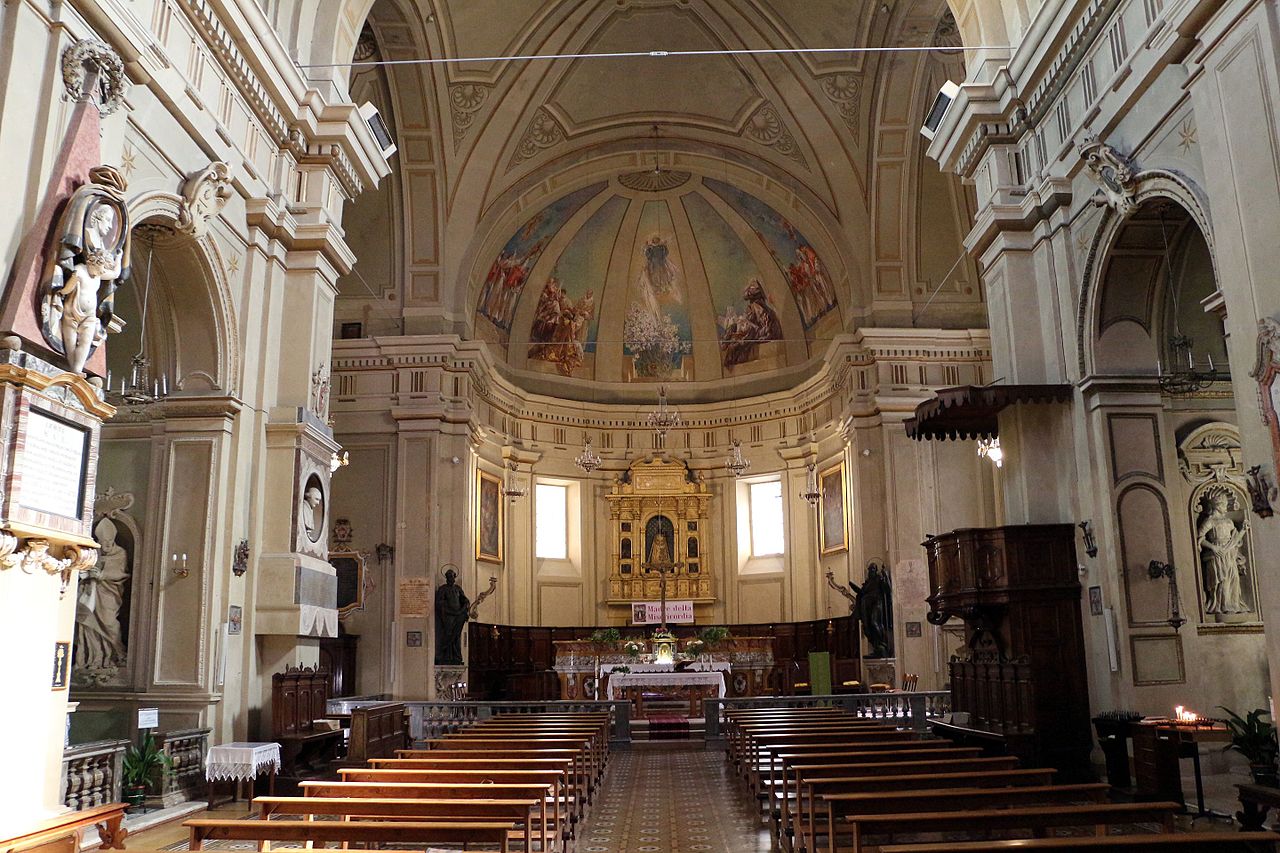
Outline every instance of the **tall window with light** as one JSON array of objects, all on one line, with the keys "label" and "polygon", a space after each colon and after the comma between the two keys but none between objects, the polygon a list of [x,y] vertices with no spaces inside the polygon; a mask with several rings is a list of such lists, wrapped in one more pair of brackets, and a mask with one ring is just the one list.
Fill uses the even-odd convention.
[{"label": "tall window with light", "polygon": [[781,479],[750,483],[748,488],[751,557],[777,556],[784,553],[785,547]]},{"label": "tall window with light", "polygon": [[568,559],[568,487],[561,485],[538,483],[535,487],[535,556],[539,559]]}]

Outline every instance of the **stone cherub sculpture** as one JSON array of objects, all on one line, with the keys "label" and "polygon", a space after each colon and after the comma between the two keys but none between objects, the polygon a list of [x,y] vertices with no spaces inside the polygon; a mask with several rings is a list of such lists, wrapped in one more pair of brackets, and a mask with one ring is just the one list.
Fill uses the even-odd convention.
[{"label": "stone cherub sculpture", "polygon": [[94,349],[104,341],[114,318],[114,294],[119,285],[130,277],[130,221],[123,194],[128,184],[114,167],[104,166],[91,170],[90,182],[77,189],[68,202],[60,220],[54,247],[55,258],[42,290],[38,308],[44,337],[50,348],[64,356],[69,372],[82,373]]},{"label": "stone cherub sculpture", "polygon": [[437,587],[435,598],[435,630],[436,636],[435,665],[462,665],[461,634],[469,617],[470,603],[462,588],[456,584],[456,572],[450,569],[445,572],[445,583]]}]

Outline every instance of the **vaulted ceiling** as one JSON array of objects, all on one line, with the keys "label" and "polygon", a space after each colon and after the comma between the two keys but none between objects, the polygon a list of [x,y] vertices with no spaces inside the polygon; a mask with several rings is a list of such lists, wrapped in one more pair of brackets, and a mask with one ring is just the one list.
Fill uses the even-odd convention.
[{"label": "vaulted ceiling", "polygon": [[[349,84],[354,99],[373,101],[388,116],[400,148],[392,179],[354,203],[347,218],[348,235],[364,266],[342,283],[338,320],[362,320],[371,330],[476,334],[485,279],[503,246],[532,214],[575,190],[655,166],[731,185],[796,224],[838,280],[841,323],[831,334],[865,325],[983,326],[982,295],[960,244],[973,215],[969,193],[924,159],[918,133],[919,122],[943,79],[964,76],[955,27],[943,0],[473,0],[431,4],[424,0],[376,0],[356,49],[356,60],[452,60],[444,63],[355,68]],[[838,49],[853,46],[938,46],[929,53],[852,52],[721,54],[724,50]],[[587,57],[582,55],[651,51],[708,51],[700,56]]]}]

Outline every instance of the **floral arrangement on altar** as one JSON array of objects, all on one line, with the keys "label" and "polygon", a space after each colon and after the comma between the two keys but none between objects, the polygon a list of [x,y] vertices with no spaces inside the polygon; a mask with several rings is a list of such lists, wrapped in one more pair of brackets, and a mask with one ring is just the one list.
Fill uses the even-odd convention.
[{"label": "floral arrangement on altar", "polygon": [[644,650],[645,646],[642,642],[634,640],[629,640],[623,646],[623,650],[630,658],[638,658]]},{"label": "floral arrangement on altar", "polygon": [[688,643],[685,648],[685,652],[689,655],[696,657],[706,653],[708,648],[707,644],[703,640],[695,638]]}]

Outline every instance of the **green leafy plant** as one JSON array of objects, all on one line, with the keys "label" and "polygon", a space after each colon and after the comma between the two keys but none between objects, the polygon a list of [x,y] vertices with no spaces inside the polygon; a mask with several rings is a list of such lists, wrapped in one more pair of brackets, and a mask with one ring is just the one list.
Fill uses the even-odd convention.
[{"label": "green leafy plant", "polygon": [[632,658],[638,658],[644,649],[644,645],[642,643],[632,640],[624,644],[623,649],[626,654]]},{"label": "green leafy plant", "polygon": [[720,626],[710,626],[699,630],[698,638],[709,648],[732,637],[727,627]]},{"label": "green leafy plant", "polygon": [[1251,711],[1243,718],[1230,709],[1219,706],[1228,716],[1226,723],[1231,735],[1231,743],[1223,749],[1236,751],[1244,755],[1251,765],[1275,766],[1280,748],[1277,742],[1276,728],[1273,723],[1263,718],[1269,716],[1268,710],[1259,708]]},{"label": "green leafy plant", "polygon": [[145,788],[150,787],[155,778],[157,771],[172,769],[172,758],[157,747],[153,734],[149,730],[144,736],[140,745],[132,747],[126,751],[122,764],[122,772],[123,782],[126,787]]},{"label": "green leafy plant", "polygon": [[621,634],[617,628],[609,628],[605,629],[598,629],[590,635],[590,641],[594,643],[603,644],[615,644],[621,640]]}]

